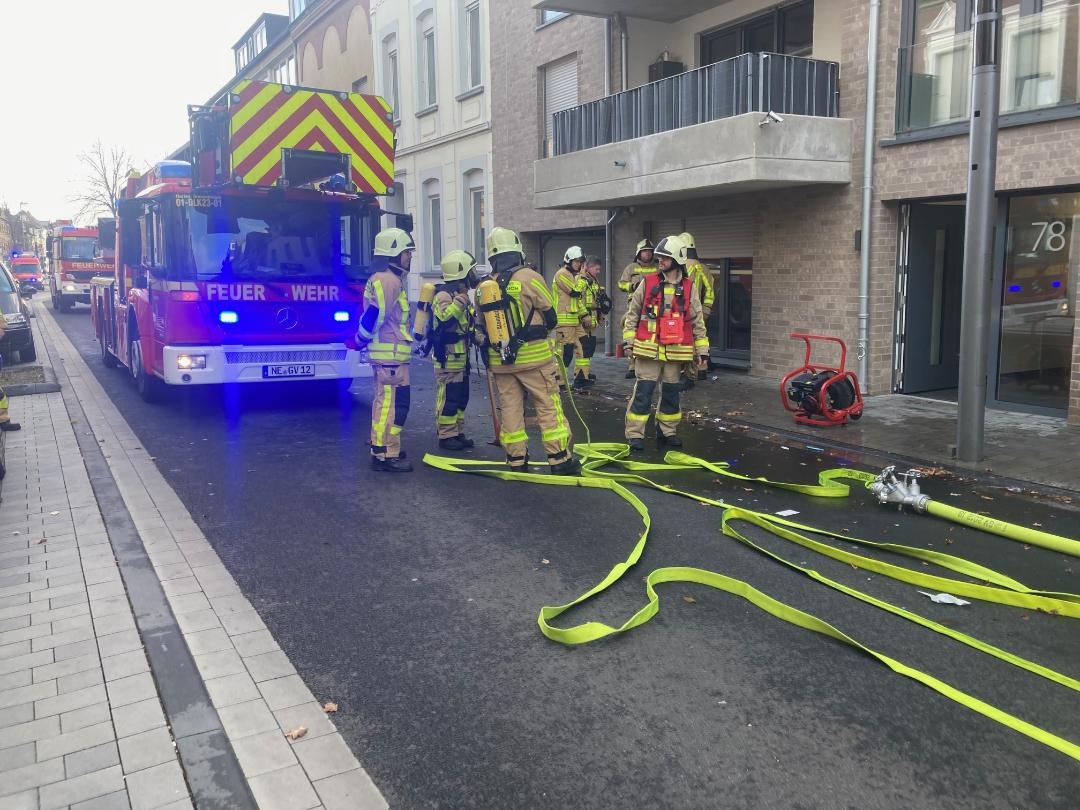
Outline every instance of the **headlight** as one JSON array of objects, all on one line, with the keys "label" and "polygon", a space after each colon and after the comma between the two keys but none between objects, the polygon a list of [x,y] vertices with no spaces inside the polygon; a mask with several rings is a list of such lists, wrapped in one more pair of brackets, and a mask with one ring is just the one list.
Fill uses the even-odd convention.
[{"label": "headlight", "polygon": [[182,354],[177,357],[177,367],[179,370],[206,369],[206,355],[194,355]]},{"label": "headlight", "polygon": [[77,291],[77,287],[72,284],[67,284],[63,287],[65,292],[73,292]]},{"label": "headlight", "polygon": [[21,313],[11,313],[9,314],[4,314],[4,321],[6,325],[26,324],[26,317]]}]

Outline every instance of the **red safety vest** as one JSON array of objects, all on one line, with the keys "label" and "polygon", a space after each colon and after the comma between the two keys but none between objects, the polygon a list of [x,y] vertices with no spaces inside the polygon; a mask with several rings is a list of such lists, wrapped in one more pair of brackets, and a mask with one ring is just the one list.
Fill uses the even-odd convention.
[{"label": "red safety vest", "polygon": [[678,283],[665,282],[662,274],[654,273],[645,277],[642,283],[645,291],[635,337],[634,356],[680,362],[693,362],[695,341],[690,308],[693,282],[687,275]]}]

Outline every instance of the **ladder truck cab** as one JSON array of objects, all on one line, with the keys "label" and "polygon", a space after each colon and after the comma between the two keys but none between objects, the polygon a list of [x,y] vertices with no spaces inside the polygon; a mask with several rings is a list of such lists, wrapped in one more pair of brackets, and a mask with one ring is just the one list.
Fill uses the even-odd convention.
[{"label": "ladder truck cab", "polygon": [[91,310],[104,364],[127,366],[142,396],[149,401],[166,386],[298,380],[350,380],[371,373],[352,347],[374,243],[383,215],[378,198],[392,185],[395,135],[389,104],[375,96],[317,90],[244,80],[214,105],[189,107],[191,161],[161,161],[142,176],[129,178],[117,208],[115,278],[95,280]]}]

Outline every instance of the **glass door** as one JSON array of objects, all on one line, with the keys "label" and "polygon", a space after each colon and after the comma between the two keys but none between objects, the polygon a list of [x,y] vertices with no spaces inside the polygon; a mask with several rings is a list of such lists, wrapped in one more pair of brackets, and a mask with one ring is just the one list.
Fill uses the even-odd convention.
[{"label": "glass door", "polygon": [[996,396],[997,402],[1065,412],[1067,408],[1073,352],[1074,310],[1080,249],[1077,220],[1080,215],[1080,193],[1054,193],[1014,197],[1009,200],[1000,313],[1000,325]]},{"label": "glass door", "polygon": [[749,363],[751,342],[753,258],[732,258],[717,260],[702,260],[710,270],[715,296],[714,307],[707,321],[707,330],[714,359],[735,361],[737,365],[744,367]]}]

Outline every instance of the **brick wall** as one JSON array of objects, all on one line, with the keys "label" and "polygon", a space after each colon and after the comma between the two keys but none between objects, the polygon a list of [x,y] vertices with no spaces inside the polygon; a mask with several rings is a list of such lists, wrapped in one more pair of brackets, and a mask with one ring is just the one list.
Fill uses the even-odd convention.
[{"label": "brick wall", "polygon": [[[600,18],[573,15],[538,29],[538,13],[527,1],[499,4],[498,12],[491,15],[491,47],[494,209],[500,221],[491,223],[527,232],[603,226],[603,212],[540,211],[533,207],[533,163],[538,158],[542,133],[542,112],[540,86],[542,66],[572,54],[578,57],[579,103],[585,103],[604,96],[604,21]],[[523,235],[529,255],[536,257],[539,251],[534,241]]]}]

